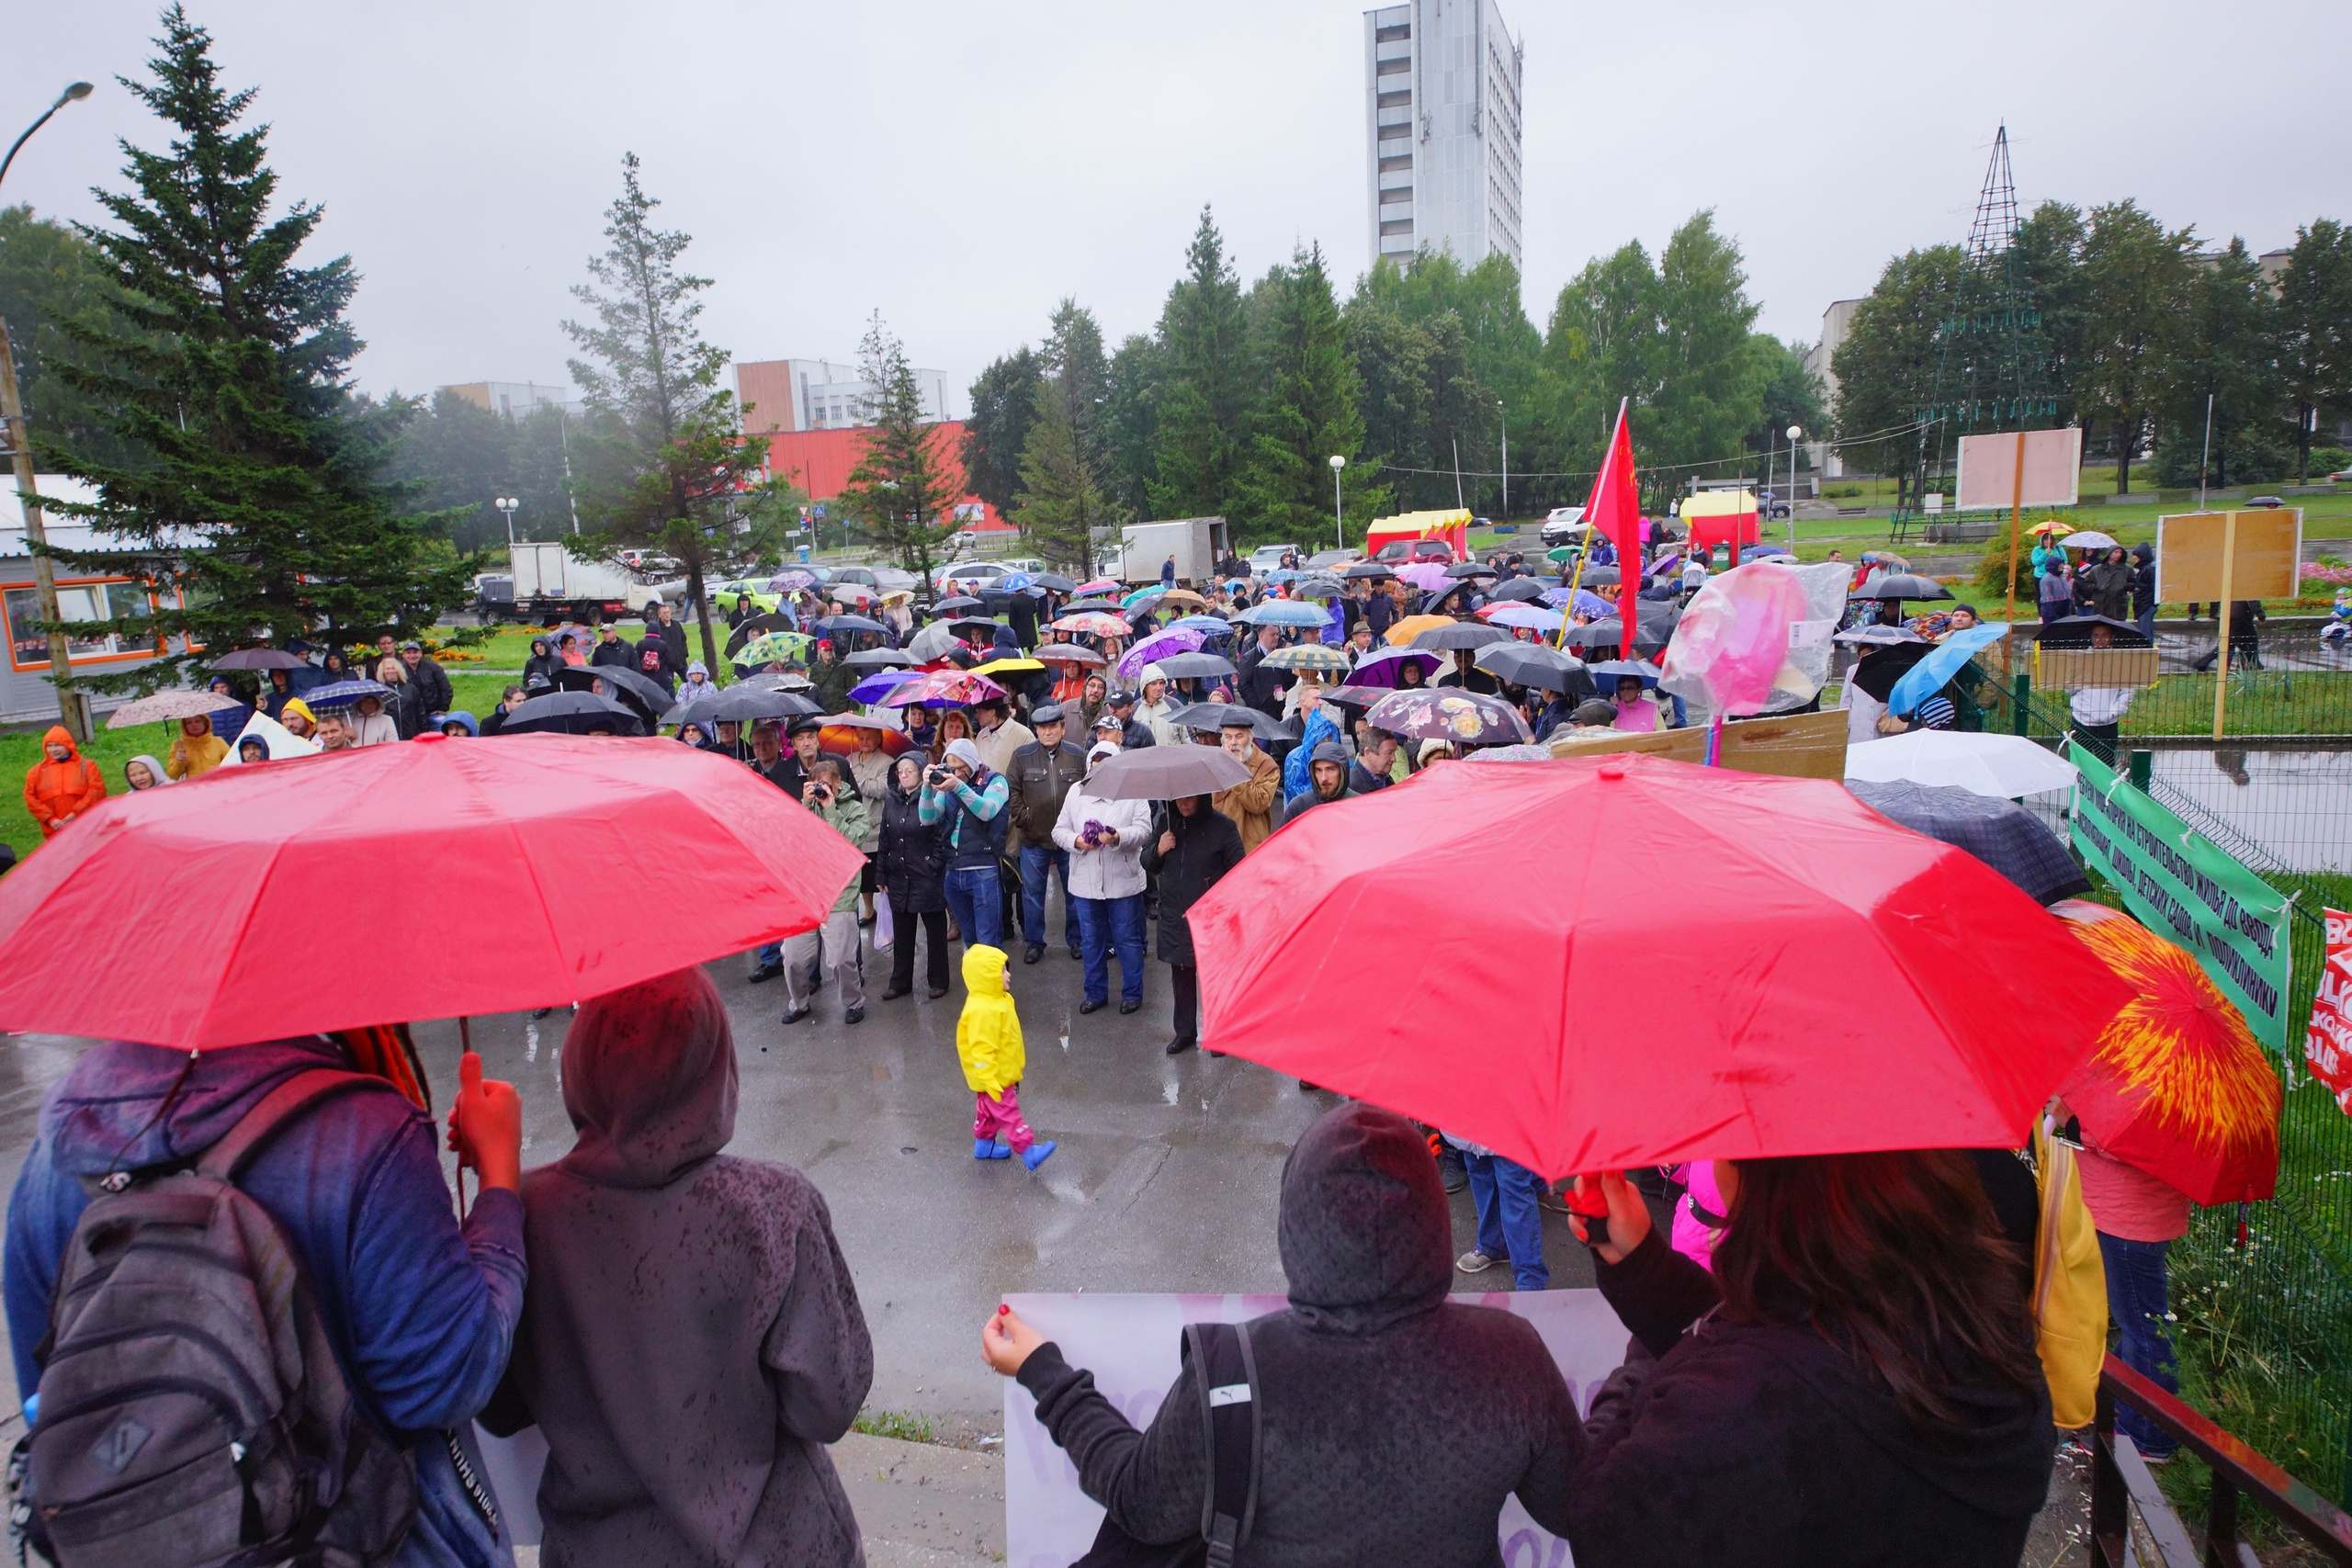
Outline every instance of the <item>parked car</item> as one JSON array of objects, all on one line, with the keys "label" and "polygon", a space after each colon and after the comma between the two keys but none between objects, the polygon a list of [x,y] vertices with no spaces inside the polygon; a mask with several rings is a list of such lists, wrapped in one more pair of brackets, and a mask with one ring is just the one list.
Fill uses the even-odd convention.
[{"label": "parked car", "polygon": [[1442,565],[1453,564],[1456,558],[1451,545],[1443,539],[1425,538],[1409,540],[1393,540],[1381,547],[1374,559],[1383,564],[1393,565],[1408,562],[1432,562]]},{"label": "parked car", "polygon": [[890,567],[870,568],[875,586],[885,592],[914,590],[920,586],[922,580],[917,574]]},{"label": "parked car", "polygon": [[967,561],[953,565],[938,575],[937,581],[942,583],[959,583],[975,586],[989,582],[1007,574],[1006,567],[992,561]]},{"label": "parked car", "polygon": [[1275,544],[1258,547],[1248,556],[1248,563],[1253,575],[1261,576],[1267,571],[1281,568],[1285,555],[1297,555],[1299,547],[1295,544]]},{"label": "parked car", "polygon": [[1311,570],[1318,570],[1341,568],[1361,558],[1362,551],[1352,548],[1335,548],[1318,552],[1307,559],[1306,566]]},{"label": "parked car", "polygon": [[1005,573],[1021,572],[1035,575],[1044,572],[1047,570],[1043,561],[1033,558],[1004,558],[998,562]]},{"label": "parked car", "polygon": [[2336,483],[2352,482],[2352,468],[2346,468],[2329,474],[2325,477],[2330,482]]},{"label": "parked car", "polygon": [[1586,508],[1579,506],[1565,506],[1552,509],[1539,530],[1543,543],[1548,547],[1561,545],[1579,536],[1585,532],[1584,518]]},{"label": "parked car", "polygon": [[763,613],[775,609],[782,602],[782,594],[768,591],[765,578],[741,578],[724,582],[707,591],[707,599],[714,610],[724,615],[732,615],[740,603],[747,603],[754,612]]}]

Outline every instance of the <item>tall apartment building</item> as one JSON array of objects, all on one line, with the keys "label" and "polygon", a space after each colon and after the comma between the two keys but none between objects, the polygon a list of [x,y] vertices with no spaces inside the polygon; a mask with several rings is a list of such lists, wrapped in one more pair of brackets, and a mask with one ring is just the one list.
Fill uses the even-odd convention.
[{"label": "tall apartment building", "polygon": [[[750,411],[743,426],[748,434],[763,434],[854,427],[871,423],[865,407],[876,390],[855,365],[797,358],[760,362],[738,362],[734,367],[738,401]],[[953,417],[944,371],[917,368],[913,373],[923,390],[926,418],[945,423]]]},{"label": "tall apartment building", "polygon": [[540,384],[485,381],[445,386],[437,389],[466,400],[487,411],[520,421],[541,407],[554,407],[576,418],[584,415],[585,406],[572,387]]},{"label": "tall apartment building", "polygon": [[1521,175],[1523,46],[1511,39],[1496,0],[1409,0],[1364,13],[1371,254],[1407,260],[1420,247],[1449,250],[1465,268],[1498,252],[1521,265],[1522,203]]}]

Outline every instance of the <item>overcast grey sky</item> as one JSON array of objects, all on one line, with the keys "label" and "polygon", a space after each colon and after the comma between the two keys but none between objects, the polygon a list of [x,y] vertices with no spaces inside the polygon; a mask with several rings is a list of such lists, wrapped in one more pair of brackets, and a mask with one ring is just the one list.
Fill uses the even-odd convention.
[{"label": "overcast grey sky", "polygon": [[[596,0],[191,0],[232,84],[257,85],[284,193],[324,205],[322,255],[347,250],[364,276],[354,316],[370,344],[358,373],[373,391],[482,378],[565,380],[561,331],[627,150],[638,152],[665,222],[693,233],[692,265],[714,279],[706,327],[739,358],[853,355],[867,315],[878,307],[921,364],[943,367],[960,389],[990,357],[1036,337],[1063,294],[1092,307],[1112,340],[1150,327],[1204,201],[1211,204],[1244,276],[1318,239],[1343,287],[1367,265],[1361,6],[1334,0],[1197,0],[1192,5],[676,0],[663,6]],[[1810,341],[1830,299],[1866,292],[1891,253],[1965,235],[1995,125],[2009,123],[2020,201],[2138,199],[2168,223],[2271,249],[2316,215],[2352,219],[2344,170],[2352,111],[2342,84],[2352,17],[2341,0],[1995,0],[1942,7],[1878,3],[1580,5],[1501,0],[1526,49],[1526,301],[1541,327],[1560,288],[1588,259],[1636,237],[1655,250],[1691,210],[1709,206],[1743,247],[1765,329]],[[142,73],[156,7],[120,0],[16,6],[0,72],[0,133],[11,137],[75,76],[100,84],[27,146],[0,199],[88,220],[91,185],[119,186],[117,136],[155,146],[163,134],[112,78]]]}]

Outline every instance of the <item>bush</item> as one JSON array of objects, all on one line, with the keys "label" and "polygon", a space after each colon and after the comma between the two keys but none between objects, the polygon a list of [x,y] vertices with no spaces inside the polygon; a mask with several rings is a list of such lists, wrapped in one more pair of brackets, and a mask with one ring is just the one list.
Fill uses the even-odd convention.
[{"label": "bush", "polygon": [[[2036,536],[2020,531],[2019,557],[2012,568],[2008,530],[2004,526],[1996,540],[1988,545],[1972,581],[1982,592],[1998,599],[2006,595],[2010,588],[2003,574],[2013,570],[2018,598],[2030,604],[2036,597],[2030,558]],[[1998,614],[1988,603],[1987,615]]]}]

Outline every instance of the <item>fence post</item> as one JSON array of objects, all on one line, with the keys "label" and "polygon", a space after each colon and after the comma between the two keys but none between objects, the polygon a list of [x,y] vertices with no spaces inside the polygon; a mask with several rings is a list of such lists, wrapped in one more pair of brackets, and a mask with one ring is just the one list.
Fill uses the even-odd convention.
[{"label": "fence post", "polygon": [[2129,776],[2131,784],[2144,794],[2148,791],[2152,781],[2153,766],[2153,751],[2146,750],[2135,750],[2130,752]]},{"label": "fence post", "polygon": [[2029,671],[2021,669],[2014,674],[2011,684],[2012,732],[2020,738],[2030,734],[2030,706],[2031,693],[2031,678]]}]

